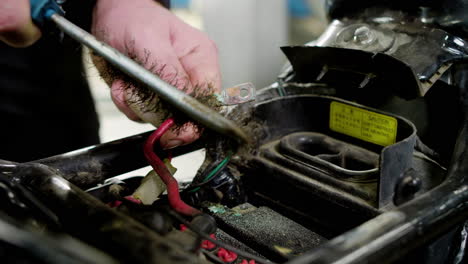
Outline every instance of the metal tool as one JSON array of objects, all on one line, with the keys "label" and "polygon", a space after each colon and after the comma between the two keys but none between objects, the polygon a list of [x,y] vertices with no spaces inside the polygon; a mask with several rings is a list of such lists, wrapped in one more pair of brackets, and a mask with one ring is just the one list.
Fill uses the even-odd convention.
[{"label": "metal tool", "polygon": [[86,46],[101,56],[107,61],[114,66],[131,77],[145,85],[167,102],[194,120],[213,130],[242,142],[248,142],[248,137],[244,132],[231,121],[227,119],[215,111],[204,105],[192,97],[179,90],[161,79],[157,76],[126,56],[110,46],[98,40],[86,31],[75,25],[63,17],[64,12],[55,0],[30,0],[31,6],[31,14],[33,19],[37,24],[41,25],[48,21],[52,21],[65,33],[77,41]]}]

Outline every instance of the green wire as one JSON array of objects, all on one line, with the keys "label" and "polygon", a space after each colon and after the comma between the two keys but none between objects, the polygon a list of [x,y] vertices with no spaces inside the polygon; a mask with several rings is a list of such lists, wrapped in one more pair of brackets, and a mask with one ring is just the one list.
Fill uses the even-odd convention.
[{"label": "green wire", "polygon": [[[230,157],[231,159],[231,154],[229,154],[221,163],[215,168],[207,175],[203,181],[204,182],[205,182],[211,179],[228,161],[229,163]],[[199,190],[200,188],[201,187],[197,187],[193,189],[188,192],[194,192]]]},{"label": "green wire", "polygon": [[278,86],[278,88],[277,89],[280,96],[280,97],[284,97],[285,95],[284,88],[282,86]]},{"label": "green wire", "polygon": [[279,78],[277,82],[277,86],[276,89],[278,92],[280,97],[284,97],[286,93],[285,89],[283,83],[284,85],[284,81],[283,81]]}]

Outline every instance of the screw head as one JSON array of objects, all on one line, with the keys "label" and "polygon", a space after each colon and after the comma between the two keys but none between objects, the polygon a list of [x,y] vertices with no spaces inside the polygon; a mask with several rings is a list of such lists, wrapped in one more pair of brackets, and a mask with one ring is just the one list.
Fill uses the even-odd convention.
[{"label": "screw head", "polygon": [[362,26],[360,27],[359,27],[354,31],[353,40],[356,44],[364,45],[372,43],[375,39],[375,36],[371,29],[366,26]]}]

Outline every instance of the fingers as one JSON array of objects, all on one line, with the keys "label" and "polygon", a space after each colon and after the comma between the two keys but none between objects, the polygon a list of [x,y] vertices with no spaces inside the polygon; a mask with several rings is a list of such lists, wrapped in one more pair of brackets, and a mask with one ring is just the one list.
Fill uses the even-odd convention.
[{"label": "fingers", "polygon": [[[100,39],[132,58],[167,82],[188,93],[192,92],[195,87],[209,87],[219,89],[221,81],[216,48],[212,41],[205,35],[184,23],[164,8],[150,0],[142,1],[99,0],[94,10],[92,32]],[[125,83],[121,80],[114,80],[111,85],[112,97],[118,108],[133,120],[139,119],[157,126],[171,114],[159,104],[158,98],[152,95],[148,96],[148,92],[140,89],[135,89],[131,84]],[[161,137],[161,145],[165,148],[171,148],[190,143],[199,138],[200,134],[197,128],[188,122],[182,126],[166,133]]]},{"label": "fingers", "polygon": [[[173,47],[178,59],[189,79],[193,87],[210,89],[214,89],[209,92],[219,92],[221,87],[221,78],[220,69],[218,61],[218,54],[216,45],[203,33],[180,21],[171,25],[171,29],[173,33],[172,38]],[[188,144],[198,139],[201,133],[192,123],[185,123],[181,130],[168,131],[160,140],[162,148],[168,149]]]},{"label": "fingers", "polygon": [[131,110],[126,101],[125,96],[126,84],[121,80],[118,79],[114,81],[113,82],[110,88],[111,90],[111,96],[112,100],[119,110],[127,116],[130,120],[134,121],[138,121],[141,119],[135,113],[135,112]]},{"label": "fingers", "polygon": [[167,46],[160,43],[157,43],[158,41],[153,40],[153,43],[147,41],[151,46],[157,48],[149,50],[146,54],[140,55],[138,56],[145,62],[144,67],[148,69],[157,75],[162,79],[168,83],[176,87],[185,91],[191,91],[193,86],[188,75],[171,46]]},{"label": "fingers", "polygon": [[[144,89],[135,89],[131,83],[124,83],[121,79],[113,82],[111,89],[113,95],[114,101],[120,110],[133,120],[136,115],[139,119],[157,126],[159,126],[169,114],[168,109],[164,108],[159,102],[160,98],[148,90]],[[131,51],[130,56],[135,56],[140,63],[146,68],[158,75],[164,80],[180,89],[186,89],[190,90],[192,86],[180,63],[171,48],[166,48],[162,47],[157,51],[164,53],[157,54],[147,53],[134,55],[139,51]],[[168,49],[170,51],[163,51]]]},{"label": "fingers", "polygon": [[215,43],[207,37],[204,33],[197,30],[182,22],[180,22],[181,25],[174,29],[175,32],[173,41],[174,45],[174,49],[179,58],[179,60],[188,76],[193,86],[205,87],[209,86],[213,88],[215,92],[219,92],[221,87],[221,77],[220,68],[218,60],[218,51]]},{"label": "fingers", "polygon": [[180,127],[174,128],[168,131],[161,137],[160,142],[162,149],[169,149],[174,148],[180,146],[186,145],[195,141],[200,137],[200,133],[196,127],[191,123],[187,123]]},{"label": "fingers", "polygon": [[0,40],[14,47],[26,47],[31,45],[41,37],[41,32],[33,23],[30,14],[30,4],[28,0],[2,0],[2,5],[0,9]]}]

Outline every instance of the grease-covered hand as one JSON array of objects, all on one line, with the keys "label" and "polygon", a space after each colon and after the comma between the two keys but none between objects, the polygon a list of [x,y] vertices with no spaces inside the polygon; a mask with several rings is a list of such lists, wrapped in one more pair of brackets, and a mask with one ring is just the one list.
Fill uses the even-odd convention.
[{"label": "grease-covered hand", "polygon": [[[190,92],[196,87],[211,87],[218,91],[220,84],[220,74],[216,46],[205,34],[183,22],[159,4],[151,0],[98,0],[93,15],[92,32],[97,38],[106,42],[123,53],[135,59],[167,81],[180,89]],[[120,110],[133,120],[141,120],[151,123],[156,126],[160,125],[161,119],[157,110],[147,108],[154,108],[157,98],[147,98],[135,92],[131,85],[120,78],[111,80],[111,94],[114,102]],[[176,131],[170,131],[161,138],[161,145],[165,148],[170,148],[190,143],[199,138],[199,133],[195,127],[188,123]]]},{"label": "grease-covered hand", "polygon": [[41,37],[41,32],[33,23],[31,17],[30,4],[29,0],[1,0],[0,11],[0,40],[13,47],[26,47],[31,45]]}]

